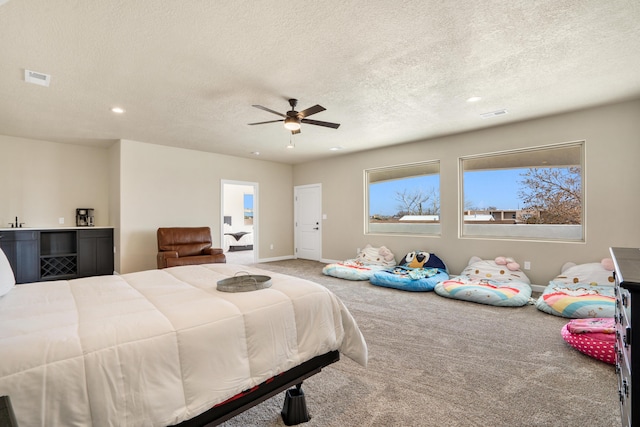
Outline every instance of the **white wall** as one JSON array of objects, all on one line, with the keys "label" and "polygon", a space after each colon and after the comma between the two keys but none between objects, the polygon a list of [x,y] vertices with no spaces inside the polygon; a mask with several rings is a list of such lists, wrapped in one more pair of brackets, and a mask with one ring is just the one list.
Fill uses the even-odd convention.
[{"label": "white wall", "polygon": [[[120,271],[124,273],[155,268],[157,250],[156,231],[159,227],[182,226],[210,226],[212,233],[213,241],[221,244],[220,227],[221,180],[256,182],[260,185],[260,223],[269,225],[260,228],[259,251],[261,258],[274,258],[290,256],[293,252],[292,205],[292,166],[283,164],[251,159],[247,159],[131,141],[121,140],[120,148]],[[272,242],[275,249],[269,249]]]},{"label": "white wall", "polygon": [[109,150],[109,209],[110,225],[114,227],[114,268],[116,272],[121,272],[120,257],[120,228],[120,219],[121,203],[120,204],[121,191],[120,168],[121,144],[119,140],[118,142],[111,146]]},{"label": "white wall", "polygon": [[[19,222],[24,222],[26,227],[48,227],[75,226],[75,208],[94,208],[96,226],[110,226],[109,199],[109,153],[107,149],[11,137],[0,135],[0,151],[2,158],[0,173],[0,227],[6,227],[18,216]],[[64,218],[64,225],[59,225],[59,218]]]},{"label": "white wall", "polygon": [[[508,125],[364,152],[294,166],[294,185],[321,183],[323,187],[323,211],[328,217],[323,223],[323,259],[340,260],[354,257],[357,248],[369,243],[375,246],[386,245],[395,253],[398,261],[407,251],[416,249],[427,250],[439,255],[453,272],[460,272],[473,255],[491,259],[499,255],[512,256],[522,264],[527,259],[533,267],[528,273],[533,282],[544,285],[559,272],[563,263],[570,261],[579,263],[596,261],[609,256],[609,246],[640,247],[640,166],[640,100],[627,102]],[[513,241],[481,239],[462,239],[458,237],[459,200],[458,195],[458,157],[463,156],[579,140],[586,140],[585,180],[586,202],[586,243]],[[415,162],[422,160],[440,160],[442,236],[438,237],[364,235],[364,169]]]}]

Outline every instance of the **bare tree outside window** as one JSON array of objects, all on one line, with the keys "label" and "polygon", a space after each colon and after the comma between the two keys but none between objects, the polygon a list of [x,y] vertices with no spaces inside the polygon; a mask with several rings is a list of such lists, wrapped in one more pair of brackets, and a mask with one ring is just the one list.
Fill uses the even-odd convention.
[{"label": "bare tree outside window", "polygon": [[400,203],[397,206],[398,211],[397,216],[410,215],[439,215],[439,201],[437,192],[433,187],[426,190],[422,189],[417,189],[412,191],[405,189],[396,191],[395,196],[395,200]]},{"label": "bare tree outside window", "polygon": [[582,192],[581,167],[569,167],[567,168],[531,168],[519,175],[523,178],[520,182],[521,190],[517,193],[524,205],[523,209],[533,212],[538,212],[538,215],[533,215],[523,219],[525,223],[554,224],[582,224]]},{"label": "bare tree outside window", "polygon": [[479,155],[459,158],[463,192],[459,197],[464,210],[460,216],[462,237],[490,237],[510,239],[538,239],[560,241],[584,241],[584,225],[585,219],[583,191],[584,141],[573,142]]},{"label": "bare tree outside window", "polygon": [[366,194],[366,215],[365,232],[376,234],[440,235],[440,198],[439,161],[427,161],[425,162],[413,163],[365,170]]}]

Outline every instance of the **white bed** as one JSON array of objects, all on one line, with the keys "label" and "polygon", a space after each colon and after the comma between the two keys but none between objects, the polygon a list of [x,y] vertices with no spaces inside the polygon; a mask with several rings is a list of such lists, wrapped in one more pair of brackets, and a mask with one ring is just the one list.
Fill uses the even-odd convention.
[{"label": "white bed", "polygon": [[[319,355],[335,350],[366,366],[367,348],[362,335],[350,313],[335,295],[322,286],[306,280],[247,267],[227,264],[207,264],[146,271],[116,276],[105,276],[18,285],[0,299],[0,395],[9,395],[20,426],[166,426],[188,420],[221,402]],[[240,270],[273,277],[271,288],[250,292],[228,293],[216,291],[217,281],[233,276]]]},{"label": "white bed", "polygon": [[225,223],[224,230],[224,252],[234,251],[239,250],[248,250],[253,249],[254,242],[253,233],[252,231],[232,231],[232,227]]}]

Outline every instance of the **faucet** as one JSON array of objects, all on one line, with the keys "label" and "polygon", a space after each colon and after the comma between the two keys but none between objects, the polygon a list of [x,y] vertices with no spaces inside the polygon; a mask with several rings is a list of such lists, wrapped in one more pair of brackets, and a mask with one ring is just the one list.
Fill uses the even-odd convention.
[{"label": "faucet", "polygon": [[20,223],[18,222],[18,218],[16,215],[15,219],[15,223],[9,223],[12,229],[13,228],[22,228],[22,225],[25,223]]}]

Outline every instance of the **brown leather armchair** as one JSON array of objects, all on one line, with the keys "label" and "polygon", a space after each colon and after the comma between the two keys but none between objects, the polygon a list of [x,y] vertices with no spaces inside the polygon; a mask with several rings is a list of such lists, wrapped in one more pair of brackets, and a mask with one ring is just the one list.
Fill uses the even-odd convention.
[{"label": "brown leather armchair", "polygon": [[210,227],[168,227],[166,228],[158,228],[157,233],[158,248],[157,265],[159,269],[176,266],[201,264],[210,263],[226,263],[226,258],[221,248],[212,248],[212,241]]}]

